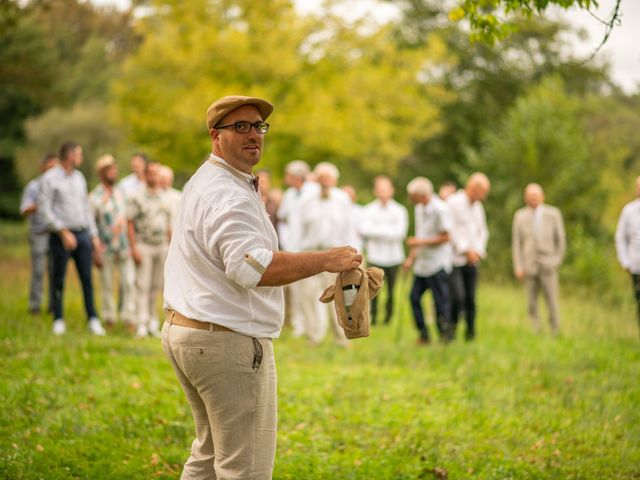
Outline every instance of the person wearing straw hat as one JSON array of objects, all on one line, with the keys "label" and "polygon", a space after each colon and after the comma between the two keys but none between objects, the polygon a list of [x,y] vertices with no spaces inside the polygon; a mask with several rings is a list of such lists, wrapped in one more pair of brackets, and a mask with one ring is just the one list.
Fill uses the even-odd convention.
[{"label": "person wearing straw hat", "polygon": [[107,154],[100,157],[96,162],[95,166],[100,182],[89,194],[89,202],[95,219],[101,246],[100,251],[94,252],[100,272],[102,288],[102,319],[108,325],[112,325],[116,322],[117,312],[116,303],[114,299],[114,272],[118,270],[120,278],[122,305],[121,319],[127,324],[131,324],[134,320],[135,312],[135,300],[134,296],[135,280],[135,272],[130,253],[129,242],[127,236],[127,207],[124,193],[117,187],[118,167],[113,155]]},{"label": "person wearing straw hat", "polygon": [[269,124],[265,122],[273,110],[272,103],[260,98],[243,96],[226,96],[212,103],[207,110],[207,127],[212,145],[212,153],[186,184],[165,266],[164,304],[167,314],[162,333],[163,346],[191,406],[196,432],[189,457],[184,467],[181,479],[270,479],[272,475],[276,441],[276,374],[272,340],[280,335],[284,314],[282,285],[325,271],[338,272],[358,268],[363,258],[351,247],[339,247],[325,251],[296,253],[278,251],[276,233],[262,203],[253,170],[260,160]]}]

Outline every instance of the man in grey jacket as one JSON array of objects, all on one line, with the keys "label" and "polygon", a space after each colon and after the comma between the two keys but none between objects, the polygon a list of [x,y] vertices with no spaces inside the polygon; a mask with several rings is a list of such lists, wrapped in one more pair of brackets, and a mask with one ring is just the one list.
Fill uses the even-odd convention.
[{"label": "man in grey jacket", "polygon": [[526,206],[518,210],[514,217],[512,232],[512,248],[514,272],[518,280],[525,282],[528,295],[528,311],[535,330],[540,331],[540,324],[537,305],[538,294],[541,289],[547,303],[551,328],[554,334],[559,334],[558,289],[558,269],[563,260],[566,246],[565,233],[562,215],[559,210],[555,207],[544,204],[544,192],[541,186],[535,183],[530,183],[525,189],[524,198]]}]

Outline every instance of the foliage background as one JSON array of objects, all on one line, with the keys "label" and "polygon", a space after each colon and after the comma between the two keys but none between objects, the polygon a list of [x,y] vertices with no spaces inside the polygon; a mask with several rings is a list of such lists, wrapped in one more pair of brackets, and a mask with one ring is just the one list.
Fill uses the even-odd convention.
[{"label": "foliage background", "polygon": [[[84,144],[87,161],[82,168],[91,185],[96,182],[91,162],[106,151],[116,154],[124,173],[130,153],[141,149],[176,170],[179,187],[209,151],[203,113],[210,101],[225,94],[241,92],[265,96],[276,104],[263,162],[280,182],[283,165],[299,157],[312,164],[329,159],[340,167],[343,181],[358,186],[361,204],[371,199],[371,179],[380,172],[393,176],[399,199],[407,204],[403,187],[415,175],[426,175],[437,185],[451,179],[462,185],[471,172],[482,169],[492,178],[493,190],[486,207],[492,234],[484,273],[496,280],[510,279],[510,223],[525,184],[534,180],[546,187],[547,201],[564,211],[570,247],[562,274],[566,283],[588,294],[597,293],[603,301],[620,302],[627,289],[626,278],[617,265],[612,243],[616,220],[624,203],[631,200],[640,157],[640,105],[638,94],[626,95],[611,82],[607,63],[573,58],[567,45],[568,26],[533,15],[539,2],[490,2],[510,13],[504,26],[482,30],[483,17],[468,0],[452,11],[433,0],[394,1],[401,14],[385,23],[367,17],[349,18],[338,13],[341,1],[328,1],[310,14],[300,14],[291,0],[256,2],[245,0],[137,0],[129,12],[71,0],[13,1],[0,3],[2,34],[0,45],[0,160],[3,166],[0,215],[16,216],[20,186],[37,174],[39,157],[71,138]],[[465,21],[454,22],[460,18],[471,19],[475,37],[486,41],[471,43]]]}]

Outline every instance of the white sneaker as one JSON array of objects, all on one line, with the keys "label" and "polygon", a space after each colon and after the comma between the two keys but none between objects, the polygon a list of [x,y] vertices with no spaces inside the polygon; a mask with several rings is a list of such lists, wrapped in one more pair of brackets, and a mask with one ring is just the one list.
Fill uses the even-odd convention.
[{"label": "white sneaker", "polygon": [[61,318],[59,318],[53,321],[53,328],[52,330],[54,335],[59,336],[64,335],[66,332],[66,326],[65,321]]},{"label": "white sneaker", "polygon": [[155,338],[160,338],[159,321],[156,319],[151,319],[148,331],[149,335]]},{"label": "white sneaker", "polygon": [[94,335],[99,336],[105,336],[106,332],[101,324],[100,320],[99,319],[95,317],[91,317],[88,324],[88,328],[90,332]]},{"label": "white sneaker", "polygon": [[136,336],[139,338],[145,338],[148,336],[149,332],[146,326],[147,325],[139,325],[137,329]]}]

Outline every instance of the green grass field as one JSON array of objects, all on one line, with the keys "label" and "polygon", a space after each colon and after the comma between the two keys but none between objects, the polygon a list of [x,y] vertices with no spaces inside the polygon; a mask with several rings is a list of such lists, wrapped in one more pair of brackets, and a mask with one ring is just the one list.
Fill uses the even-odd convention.
[{"label": "green grass field", "polygon": [[[559,338],[532,334],[524,314],[524,294],[520,289],[483,284],[479,292],[478,338],[475,342],[417,347],[406,295],[407,279],[400,286],[396,323],[375,329],[370,338],[355,340],[351,349],[338,348],[328,339],[320,348],[309,348],[303,339],[293,339],[287,329],[275,344],[279,375],[279,432],[274,479],[640,479],[640,339],[631,301],[616,310],[598,303],[598,298],[582,299],[573,296],[566,285],[562,301],[563,335]],[[50,334],[50,318],[27,315],[28,256],[24,226],[4,225],[0,230],[0,343],[2,353],[0,427],[0,479],[129,479],[178,478],[192,440],[193,428],[188,407],[158,340],[135,340],[121,328],[102,339],[87,334],[73,267],[69,272],[66,306],[69,335],[59,339]]]}]

